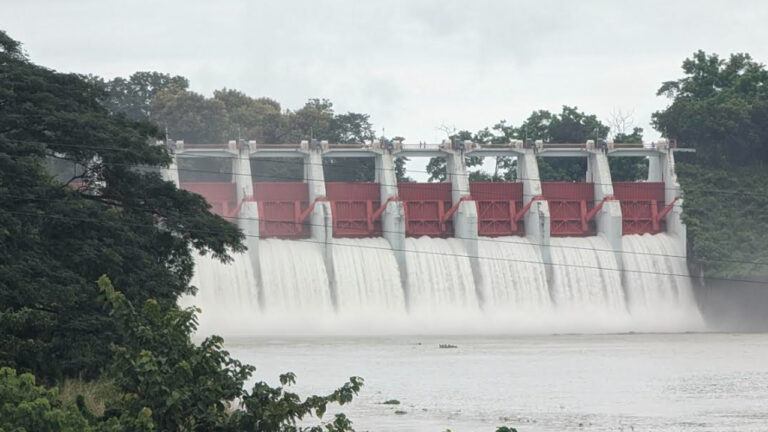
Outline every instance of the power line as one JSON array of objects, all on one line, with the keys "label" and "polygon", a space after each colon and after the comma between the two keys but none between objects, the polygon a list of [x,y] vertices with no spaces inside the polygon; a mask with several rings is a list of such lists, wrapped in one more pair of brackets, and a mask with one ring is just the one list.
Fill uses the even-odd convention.
[{"label": "power line", "polygon": [[[684,190],[748,196],[768,197],[768,194],[753,193],[742,191],[698,188],[694,186],[692,187],[686,187]],[[248,176],[247,174],[230,171],[207,170],[188,168],[181,168],[177,166],[176,170],[182,172],[192,172],[218,174],[224,174],[234,176]],[[302,161],[301,165],[314,165],[341,169],[352,170],[354,167],[326,163],[314,163]],[[113,162],[101,162],[102,165],[135,167],[139,165],[134,164]],[[288,176],[268,175],[266,178],[297,181],[296,177]],[[394,186],[414,184],[419,182],[398,182],[394,184],[383,183],[379,182],[380,185],[389,186]],[[298,165],[288,161],[270,160],[270,163]],[[594,185],[608,185],[613,186],[615,182],[608,183],[594,182],[587,182]],[[327,181],[324,179],[318,179],[302,177],[302,181]],[[516,177],[516,180],[538,180],[544,183],[546,182],[539,179],[535,179],[522,177]],[[246,158],[234,158],[222,158],[220,159],[241,160],[246,160]],[[515,182],[479,182],[482,183],[517,183]],[[467,174],[446,173],[446,175],[471,175]],[[663,190],[680,190],[677,188],[670,188],[664,187]],[[412,171],[410,172],[430,173],[426,171]],[[452,191],[465,192],[456,189],[450,189],[451,193]],[[381,170],[393,171],[395,170],[381,168]],[[492,195],[505,196],[500,194],[490,194]],[[642,185],[645,182],[635,182]],[[569,198],[555,196],[554,198]],[[570,183],[583,183],[581,182],[567,182]],[[126,149],[114,149],[117,150],[128,150]],[[253,173],[249,176],[253,178]],[[444,183],[442,182],[433,182],[436,183]]]},{"label": "power line", "polygon": [[[97,150],[105,149],[110,150],[130,152],[134,150],[124,148],[91,146],[60,144],[49,143],[37,141],[9,140],[10,141],[24,142],[54,146],[81,148],[87,148]],[[178,168],[176,170],[192,172],[202,172],[222,174],[227,174],[235,176],[246,176],[247,174],[233,172],[205,170],[182,169]],[[314,163],[306,161],[302,161],[302,165],[311,165],[347,169],[352,168],[342,166],[344,163],[337,165],[324,162],[318,163]],[[218,158],[210,157],[214,159],[243,160],[251,161],[253,158],[242,158],[233,156],[225,158]],[[291,161],[282,161],[271,158],[265,158],[270,159],[270,163],[283,164],[295,164]],[[446,176],[468,176],[472,173],[462,173],[448,172],[446,169]],[[708,190],[708,192],[747,194],[751,195],[753,194],[722,190]],[[415,170],[411,170],[407,172],[418,173],[433,174],[428,171]],[[533,178],[516,177],[516,180],[542,180]],[[613,182],[609,183],[591,182],[592,184],[601,185],[613,185]],[[380,170],[387,171],[396,171],[396,169],[380,168]],[[394,185],[384,184],[387,186],[396,186],[401,183],[410,183],[408,182],[400,182]],[[321,179],[315,179],[305,178],[302,180],[311,180],[318,181]],[[677,188],[666,188],[663,190],[677,190]],[[123,164],[121,165],[136,166],[135,164]],[[288,179],[296,179],[293,177],[281,177]],[[102,163],[116,165],[119,163]],[[282,178],[277,176],[271,176],[271,178]],[[752,195],[763,196],[757,194]]]},{"label": "power line", "polygon": [[[688,259],[683,255],[679,255],[645,252],[619,251],[612,249],[604,249],[575,246],[545,244],[528,241],[528,242],[504,240],[500,240],[492,237],[478,236],[477,240],[488,243],[495,243],[525,245],[565,249],[588,250],[593,251],[625,254],[638,256],[655,256],[682,259]],[[707,262],[724,262],[749,265],[768,266],[768,262],[745,261],[737,260],[719,259],[713,260],[701,260]],[[222,218],[227,219],[247,221],[272,222],[285,222],[283,221],[277,221],[264,218],[258,218],[234,216],[221,216]],[[17,196],[7,195],[10,197],[21,198],[26,200],[51,202],[56,200],[43,198],[32,198],[21,196]],[[313,224],[310,222],[301,222],[300,224],[304,226],[315,227],[326,227],[326,225],[320,224]],[[454,235],[452,238],[463,240],[475,240],[475,238],[467,238]],[[146,207],[125,205],[120,205],[123,207],[138,209],[144,209]],[[393,233],[398,234],[401,232],[386,230],[382,228],[381,233]],[[181,216],[177,212],[175,216]]]},{"label": "power line", "polygon": [[[310,243],[338,246],[356,247],[360,249],[367,249],[397,251],[408,253],[422,254],[442,256],[449,256],[463,258],[475,258],[480,260],[484,260],[555,266],[614,271],[621,273],[654,274],[652,275],[682,277],[693,279],[689,274],[684,274],[660,272],[656,272],[644,270],[633,270],[592,266],[577,264],[553,263],[544,264],[540,261],[532,261],[516,259],[474,256],[475,255],[412,250],[361,245],[351,245],[307,239],[294,240]],[[82,218],[47,214],[6,211],[8,213],[72,221],[100,223],[104,224],[104,222],[98,219],[88,218]],[[711,280],[763,284],[767,282],[757,280],[710,277],[706,278]],[[190,229],[186,231],[213,234],[221,233],[223,231],[209,230],[198,230]],[[151,224],[140,224],[124,223],[125,225],[143,227],[157,227]],[[261,238],[257,235],[242,234],[246,237]]]}]

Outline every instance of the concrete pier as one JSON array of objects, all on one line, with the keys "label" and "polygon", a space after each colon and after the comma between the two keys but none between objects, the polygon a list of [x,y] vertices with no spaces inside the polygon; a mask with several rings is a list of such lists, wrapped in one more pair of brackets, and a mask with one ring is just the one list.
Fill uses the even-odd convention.
[{"label": "concrete pier", "polygon": [[552,275],[552,262],[550,248],[550,213],[547,201],[539,199],[543,194],[536,156],[533,149],[516,149],[518,178],[523,182],[524,206],[536,199],[524,216],[524,223],[527,237],[534,245],[538,245],[546,271],[548,280]]},{"label": "concrete pier", "polygon": [[[602,207],[595,217],[598,234],[604,236],[614,251],[621,252],[622,248],[622,215],[620,203],[614,199],[613,185],[607,155],[601,150],[590,150],[587,160],[587,168],[586,181],[594,183],[594,195],[595,205],[607,198]],[[617,253],[617,257],[621,257],[621,253]]]}]

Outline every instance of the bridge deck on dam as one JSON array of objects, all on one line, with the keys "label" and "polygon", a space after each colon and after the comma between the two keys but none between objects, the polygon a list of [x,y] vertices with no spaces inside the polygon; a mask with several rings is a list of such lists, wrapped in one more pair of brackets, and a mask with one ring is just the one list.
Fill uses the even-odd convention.
[{"label": "bridge deck on dam", "polygon": [[[471,143],[399,145],[330,145],[316,142],[291,145],[259,145],[230,142],[226,145],[182,145],[173,147],[173,151],[183,158],[230,158],[234,169],[229,181],[182,181],[180,187],[203,196],[211,205],[212,212],[236,220],[242,201],[254,201],[258,203],[259,236],[294,239],[311,237],[321,219],[311,217],[317,206],[330,216],[321,228],[339,238],[387,237],[385,218],[400,217],[403,225],[398,229],[408,237],[464,237],[468,234],[487,237],[541,235],[541,220],[549,224],[548,237],[575,237],[596,236],[608,217],[616,221],[618,235],[663,233],[668,229],[667,216],[679,198],[679,187],[673,182],[668,185],[670,176],[674,177],[672,151],[665,147],[627,145],[598,149],[592,144],[538,144],[533,147],[522,147],[514,143],[484,147]],[[521,178],[518,182],[468,182],[464,158],[470,155],[515,157],[526,159],[528,174],[519,171]],[[448,172],[450,181],[437,183],[397,182],[394,175],[394,157],[405,155],[444,157],[455,172]],[[240,177],[252,178],[250,168],[237,160],[273,158],[303,158],[305,180],[289,182],[252,182],[252,192]],[[325,182],[323,171],[323,157],[367,157],[376,159],[374,182]],[[537,155],[563,157],[586,157],[590,162],[585,182],[553,182],[540,180],[536,160]],[[647,177],[658,181],[611,182],[607,156],[647,157],[652,163]],[[526,220],[535,210],[536,214],[530,221],[537,226],[526,227]],[[602,207],[609,201],[618,201],[619,205],[611,204],[607,213]],[[601,180],[594,178],[596,170],[601,170]],[[676,193],[665,193],[670,184]],[[543,206],[531,206],[538,201],[543,201]]]}]

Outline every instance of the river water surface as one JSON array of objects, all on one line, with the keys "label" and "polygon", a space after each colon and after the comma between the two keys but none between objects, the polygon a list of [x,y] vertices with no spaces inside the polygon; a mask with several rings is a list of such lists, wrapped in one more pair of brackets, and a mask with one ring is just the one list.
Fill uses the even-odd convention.
[{"label": "river water surface", "polygon": [[[297,384],[292,389],[303,395],[328,393],[354,374],[365,378],[365,387],[352,404],[326,414],[327,421],[335,411],[345,412],[359,431],[492,431],[504,424],[522,432],[535,431],[764,431],[768,430],[768,334],[627,334],[623,335],[554,335],[550,336],[466,337],[411,336],[364,338],[268,338],[228,339],[227,347],[234,356],[257,367],[255,378],[277,386],[279,374],[289,371],[297,373]],[[391,398],[402,402],[397,406],[380,403]],[[439,348],[440,344],[452,344],[457,348]]]}]

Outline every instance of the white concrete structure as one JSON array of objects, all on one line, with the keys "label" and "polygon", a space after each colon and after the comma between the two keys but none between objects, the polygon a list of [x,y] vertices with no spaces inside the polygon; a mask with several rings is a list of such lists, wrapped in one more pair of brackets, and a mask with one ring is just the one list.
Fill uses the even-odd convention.
[{"label": "white concrete structure", "polygon": [[[598,234],[604,236],[615,251],[620,252],[622,248],[622,215],[620,203],[614,199],[614,192],[608,160],[606,154],[601,150],[590,150],[587,160],[587,166],[586,181],[594,183],[595,206],[596,205],[606,199],[603,203],[602,207],[595,217]],[[621,253],[617,255],[620,257]]]}]

